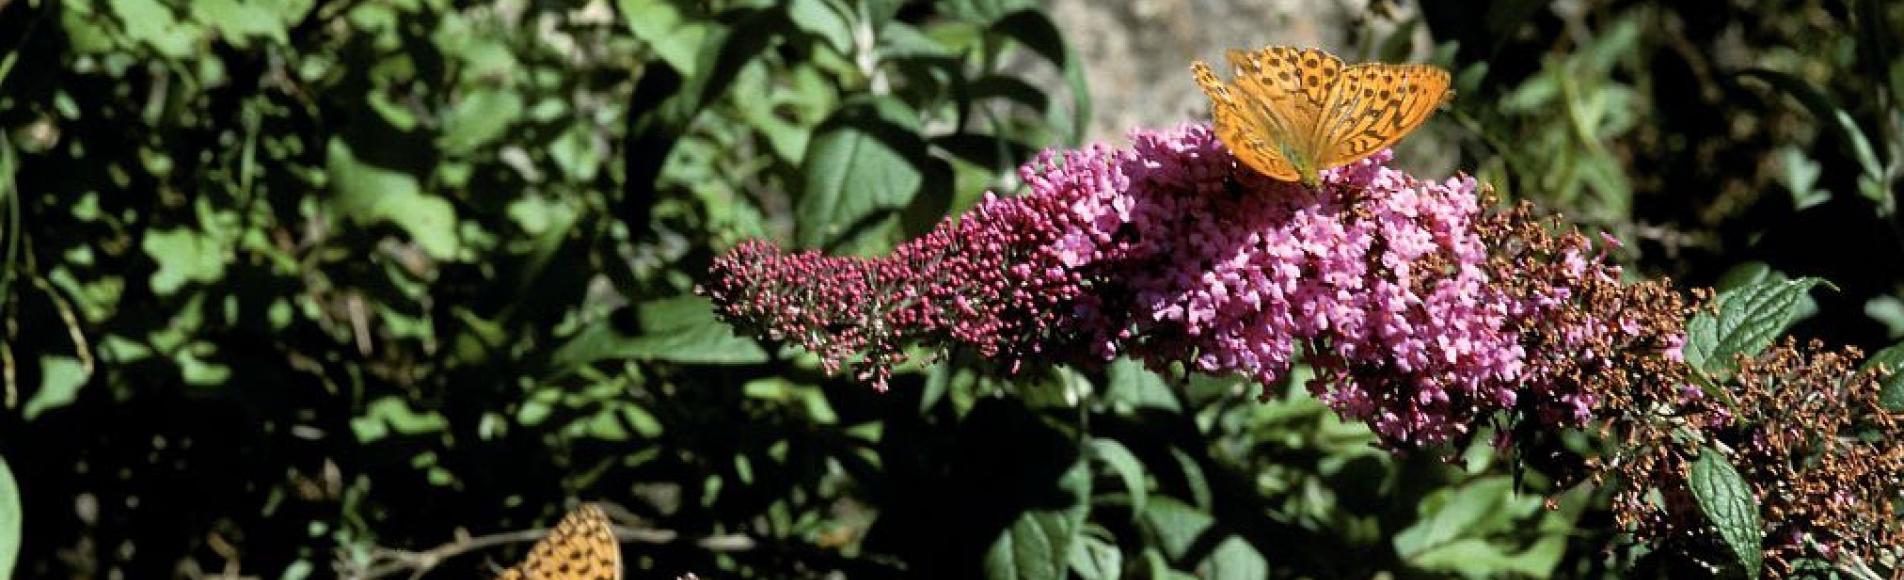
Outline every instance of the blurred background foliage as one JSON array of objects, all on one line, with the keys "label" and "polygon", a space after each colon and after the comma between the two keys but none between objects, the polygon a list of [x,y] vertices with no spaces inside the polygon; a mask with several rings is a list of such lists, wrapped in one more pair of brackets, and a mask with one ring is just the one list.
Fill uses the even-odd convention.
[{"label": "blurred background foliage", "polygon": [[[972,205],[985,190],[1015,191],[1015,166],[1041,147],[1078,145],[1095,118],[1085,64],[1069,41],[1095,32],[1061,27],[1038,2],[1022,0],[484,0],[0,0],[0,357],[5,385],[0,450],[17,478],[25,531],[16,569],[21,577],[376,577],[413,571],[401,552],[550,523],[574,499],[607,501],[622,521],[650,532],[625,548],[631,576],[1107,578],[1630,575],[1663,566],[1620,543],[1595,489],[1551,489],[1537,470],[1514,469],[1480,445],[1457,462],[1378,451],[1360,424],[1343,424],[1291,380],[1287,398],[1261,405],[1232,379],[1158,376],[1130,363],[999,381],[964,353],[901,373],[890,394],[820,372],[813,357],[731,333],[691,290],[714,254],[747,237],[846,254],[877,254]],[[1896,210],[1904,146],[1903,5],[1872,0],[1691,3],[1581,0],[1402,3],[1344,4],[1355,17],[1310,25],[1343,27],[1345,57],[1437,61],[1458,73],[1455,106],[1402,153],[1454,159],[1501,189],[1623,238],[1636,271],[1704,284],[1775,271],[1836,281],[1799,334],[1878,349],[1904,332],[1904,227]],[[466,553],[434,567],[440,578],[488,574],[524,553],[512,545]]]}]

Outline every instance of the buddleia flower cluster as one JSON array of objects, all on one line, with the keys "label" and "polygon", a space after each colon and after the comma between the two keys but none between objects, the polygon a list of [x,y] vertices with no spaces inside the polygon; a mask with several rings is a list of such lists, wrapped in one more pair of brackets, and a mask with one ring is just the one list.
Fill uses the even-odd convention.
[{"label": "buddleia flower cluster", "polygon": [[1425,181],[1389,167],[1386,153],[1325,173],[1318,189],[1268,179],[1240,168],[1206,125],[1132,133],[1130,148],[1096,147],[1044,154],[1020,170],[1028,194],[987,198],[974,209],[884,257],[858,258],[785,251],[764,242],[744,243],[716,261],[705,289],[728,321],[818,353],[830,370],[848,367],[881,388],[908,346],[972,349],[1010,372],[1028,365],[1101,363],[1122,354],[1162,369],[1179,362],[1201,373],[1246,376],[1268,388],[1284,379],[1299,359],[1319,371],[1308,387],[1343,415],[1366,421],[1391,445],[1424,446],[1464,440],[1494,412],[1513,409],[1572,425],[1586,419],[1591,397],[1575,383],[1527,385],[1527,353],[1515,319],[1539,313],[1539,302],[1567,292],[1522,296],[1505,293],[1478,224],[1483,215],[1472,177]]},{"label": "buddleia flower cluster", "polygon": [[[1130,147],[1048,151],[1019,170],[1028,192],[1012,197],[987,196],[976,207],[882,257],[838,257],[747,241],[717,259],[703,288],[726,321],[816,353],[828,371],[848,370],[881,390],[909,352],[968,349],[1008,374],[1051,364],[1093,366],[1127,355],[1155,368],[1247,377],[1271,394],[1299,362],[1316,370],[1306,387],[1343,416],[1366,422],[1390,449],[1452,449],[1469,442],[1487,425],[1501,425],[1494,442],[1563,483],[1610,486],[1616,522],[1635,539],[1689,554],[1714,553],[1721,539],[1689,494],[1687,472],[1704,448],[1724,448],[1771,522],[1763,550],[1773,574],[1792,573],[1803,559],[1881,558],[1904,537],[1896,508],[1904,498],[1904,449],[1904,415],[1887,411],[1876,398],[1881,371],[1856,369],[1857,353],[1787,343],[1740,363],[1729,387],[1717,387],[1685,361],[1686,320],[1709,305],[1709,292],[1681,293],[1667,279],[1629,283],[1606,255],[1616,240],[1587,236],[1523,204],[1498,209],[1474,178],[1423,180],[1388,166],[1387,152],[1323,173],[1316,189],[1269,179],[1239,166],[1206,125],[1187,125],[1168,130],[1133,132]],[[1596,434],[1601,450],[1581,455],[1556,444],[1554,434],[1574,427]]]}]

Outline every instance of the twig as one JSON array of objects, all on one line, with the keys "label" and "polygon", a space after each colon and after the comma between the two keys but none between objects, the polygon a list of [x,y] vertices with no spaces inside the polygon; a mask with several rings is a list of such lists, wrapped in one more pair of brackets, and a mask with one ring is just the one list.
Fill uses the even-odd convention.
[{"label": "twig", "polygon": [[34,286],[46,294],[53,303],[59,316],[63,322],[86,377],[91,377],[95,369],[95,360],[76,313],[70,302],[52,286],[48,280],[37,271],[31,239],[27,237],[24,261],[28,277]]}]

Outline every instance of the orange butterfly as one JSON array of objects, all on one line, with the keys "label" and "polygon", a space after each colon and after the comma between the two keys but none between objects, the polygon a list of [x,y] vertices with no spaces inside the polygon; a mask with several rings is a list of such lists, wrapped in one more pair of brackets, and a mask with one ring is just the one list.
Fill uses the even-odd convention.
[{"label": "orange butterfly", "polygon": [[532,548],[529,555],[519,564],[500,575],[498,580],[619,580],[623,579],[620,546],[610,521],[604,512],[595,504],[583,504],[565,516],[562,521]]},{"label": "orange butterfly", "polygon": [[1324,50],[1274,46],[1253,53],[1235,49],[1226,53],[1236,78],[1225,84],[1203,61],[1192,65],[1198,84],[1211,100],[1216,133],[1242,164],[1280,181],[1299,181],[1312,189],[1318,185],[1320,171],[1354,162],[1392,145],[1422,124],[1451,94],[1449,73],[1439,67],[1417,64],[1364,63],[1345,66],[1340,59]]}]

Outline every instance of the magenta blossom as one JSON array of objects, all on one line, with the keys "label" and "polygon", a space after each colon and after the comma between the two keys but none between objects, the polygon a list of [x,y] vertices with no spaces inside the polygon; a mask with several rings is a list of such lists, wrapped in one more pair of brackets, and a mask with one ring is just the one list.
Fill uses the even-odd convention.
[{"label": "magenta blossom", "polygon": [[[716,262],[707,290],[728,319],[817,352],[832,366],[850,364],[881,387],[905,344],[969,346],[1013,371],[1024,363],[1101,362],[1123,353],[1161,368],[1180,361],[1203,373],[1244,375],[1270,389],[1300,360],[1318,371],[1309,388],[1343,415],[1367,421],[1387,442],[1426,446],[1464,438],[1487,414],[1510,409],[1535,410],[1539,416],[1574,424],[1585,419],[1593,400],[1569,387],[1523,384],[1524,348],[1514,318],[1536,316],[1570,300],[1568,287],[1555,287],[1530,297],[1506,294],[1489,280],[1489,251],[1475,225],[1481,211],[1471,177],[1425,182],[1388,167],[1388,152],[1324,173],[1318,190],[1266,178],[1238,165],[1206,125],[1190,125],[1167,131],[1133,133],[1131,149],[1097,147],[1045,154],[1020,170],[1030,193],[1012,198],[989,197],[973,211],[879,259],[837,258],[808,253],[786,254],[759,242],[744,244]],[[1569,256],[1586,276],[1600,257]],[[1605,332],[1604,325],[1586,325],[1580,332]]]}]

